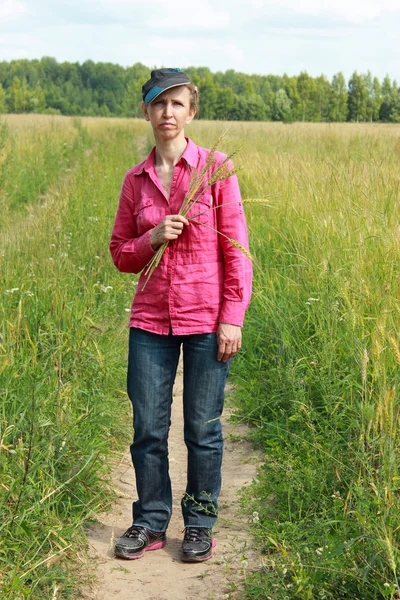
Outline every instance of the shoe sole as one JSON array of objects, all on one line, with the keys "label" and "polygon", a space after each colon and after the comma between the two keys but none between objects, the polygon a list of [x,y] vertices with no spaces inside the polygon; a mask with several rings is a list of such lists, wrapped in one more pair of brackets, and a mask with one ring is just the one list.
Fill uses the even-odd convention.
[{"label": "shoe sole", "polygon": [[161,542],[157,542],[153,544],[146,547],[141,553],[137,554],[129,554],[116,551],[114,552],[115,557],[122,558],[130,560],[133,560],[141,558],[144,556],[145,552],[160,549],[165,546],[166,542],[167,541],[163,541]]},{"label": "shoe sole", "polygon": [[199,557],[187,555],[184,554],[182,560],[184,562],[202,562],[210,559],[216,554],[213,551],[216,545],[216,541],[214,538],[212,541],[211,551],[208,555],[201,557]]}]

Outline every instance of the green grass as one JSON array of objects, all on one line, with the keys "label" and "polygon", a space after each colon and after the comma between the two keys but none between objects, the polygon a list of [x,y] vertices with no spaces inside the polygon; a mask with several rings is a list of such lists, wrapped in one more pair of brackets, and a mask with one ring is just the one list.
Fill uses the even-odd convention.
[{"label": "green grass", "polygon": [[265,450],[265,462],[252,489],[243,495],[243,505],[257,516],[253,529],[263,552],[263,567],[248,578],[245,598],[395,598],[399,593],[399,442],[397,433],[399,417],[399,283],[400,261],[398,157],[399,129],[317,128],[294,128],[292,141],[270,131],[275,150],[258,155],[256,144],[264,141],[254,136],[252,165],[243,157],[246,173],[243,188],[244,196],[269,197],[271,208],[252,207],[248,214],[252,237],[252,252],[256,257],[254,297],[245,328],[245,347],[234,368],[238,389],[237,416],[252,424],[252,438]]},{"label": "green grass", "polygon": [[[399,418],[400,314],[399,129],[394,126],[244,124],[230,124],[231,139],[225,151],[243,148],[235,161],[241,168],[239,178],[244,198],[266,198],[267,206],[247,206],[255,273],[254,295],[244,329],[244,348],[233,363],[238,418],[251,424],[251,438],[263,451],[266,457],[254,484],[243,493],[242,502],[261,552],[260,561],[248,569],[242,599],[374,599],[399,597]],[[2,179],[0,244],[0,502],[2,506],[0,564],[2,595],[6,600],[78,597],[84,569],[79,560],[86,552],[84,525],[108,505],[114,494],[105,483],[115,449],[129,438],[131,411],[125,392],[126,322],[135,284],[133,276],[118,274],[109,257],[108,244],[123,174],[148,151],[152,143],[145,124],[141,121],[9,116],[0,129],[0,171]],[[189,133],[200,145],[211,146],[226,124],[201,122],[190,125]]]},{"label": "green grass", "polygon": [[[125,391],[126,329],[127,313],[134,287],[132,277],[118,275],[109,256],[108,243],[123,173],[140,158],[134,145],[135,129],[104,127],[101,132],[79,124],[75,142],[75,166],[66,179],[59,178],[52,194],[48,194],[43,208],[35,207],[37,198],[30,197],[30,209],[35,218],[9,221],[11,230],[17,223],[22,231],[16,244],[9,236],[1,257],[0,298],[1,365],[0,452],[0,502],[2,506],[0,564],[3,598],[50,598],[57,588],[57,599],[76,595],[77,579],[64,566],[64,559],[73,559],[85,550],[84,523],[109,504],[114,495],[105,482],[113,450],[130,436],[131,414]],[[64,144],[63,130],[53,132],[52,144]]]}]

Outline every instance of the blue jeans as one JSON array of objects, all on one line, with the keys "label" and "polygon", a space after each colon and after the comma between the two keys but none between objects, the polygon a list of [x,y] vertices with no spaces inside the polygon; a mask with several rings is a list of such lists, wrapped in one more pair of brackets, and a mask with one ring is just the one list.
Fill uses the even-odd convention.
[{"label": "blue jeans", "polygon": [[217,518],[218,498],[221,486],[221,472],[223,441],[220,418],[223,409],[225,381],[229,370],[229,362],[224,363],[217,360],[217,342],[215,333],[178,336],[154,334],[137,328],[131,328],[129,342],[128,377],[128,392],[133,408],[134,439],[130,448],[135,471],[138,500],[133,503],[133,522],[160,533],[167,529],[172,511],[172,497],[168,458],[168,436],[171,420],[172,391],[179,359],[181,346],[183,346],[184,378],[183,406],[184,416],[184,437],[188,453],[186,492],[182,500],[181,505],[185,528],[191,526],[211,528]]}]

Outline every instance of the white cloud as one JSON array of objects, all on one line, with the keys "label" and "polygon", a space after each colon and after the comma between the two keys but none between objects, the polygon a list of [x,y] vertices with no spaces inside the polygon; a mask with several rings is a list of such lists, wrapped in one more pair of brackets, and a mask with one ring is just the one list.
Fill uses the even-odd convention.
[{"label": "white cloud", "polygon": [[167,42],[164,37],[159,37],[157,38],[149,39],[147,46],[161,51],[166,54],[173,54],[175,55],[177,51],[183,51],[181,52],[197,50],[200,46],[203,41],[200,42],[198,39],[188,38],[182,38],[172,39]]},{"label": "white cloud", "polygon": [[147,47],[159,51],[151,56],[147,63],[143,59],[143,63],[159,67],[164,66],[169,62],[171,66],[177,65],[182,67],[203,65],[208,63],[209,59],[204,62],[204,57],[216,54],[223,60],[227,60],[231,64],[236,64],[238,67],[243,65],[245,60],[243,51],[237,44],[220,42],[203,38],[181,38],[170,40],[166,43],[165,38],[154,38],[148,41]]},{"label": "white cloud", "polygon": [[390,12],[400,13],[400,3],[396,0],[277,0],[270,0],[266,3],[273,9],[280,9],[283,7],[287,8],[299,14],[323,15],[332,16],[354,23],[361,23],[375,19],[381,16],[383,13]]},{"label": "white cloud", "polygon": [[186,28],[190,28],[210,30],[219,30],[222,28],[227,28],[230,24],[229,4],[227,4],[224,10],[216,10],[215,7],[207,2],[197,3],[195,9],[189,11],[186,0],[175,0],[172,10],[170,3],[164,3],[159,0],[150,0],[150,2],[160,6],[158,13],[152,15],[148,21],[149,25],[156,28],[169,29]]},{"label": "white cloud", "polygon": [[24,14],[28,12],[27,9],[27,5],[23,2],[19,0],[2,0],[0,3],[0,21],[10,20],[15,19]]}]

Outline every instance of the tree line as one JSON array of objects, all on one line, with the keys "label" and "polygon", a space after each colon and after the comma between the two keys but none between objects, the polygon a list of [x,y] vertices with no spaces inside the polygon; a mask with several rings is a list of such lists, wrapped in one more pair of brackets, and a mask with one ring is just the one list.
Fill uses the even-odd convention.
[{"label": "tree line", "polygon": [[[400,87],[388,75],[381,81],[370,73],[362,74],[354,72],[348,82],[340,71],[330,81],[323,75],[313,77],[304,71],[297,76],[249,75],[231,70],[213,73],[206,67],[190,67],[184,70],[200,89],[200,105],[199,118],[206,119],[255,121],[360,122],[400,122]],[[141,117],[141,87],[143,82],[149,78],[150,69],[141,63],[125,68],[119,65],[88,60],[83,63],[58,62],[53,57],[44,57],[39,60],[29,60],[25,59],[0,62],[0,113],[39,113],[69,115],[117,117]]]}]

